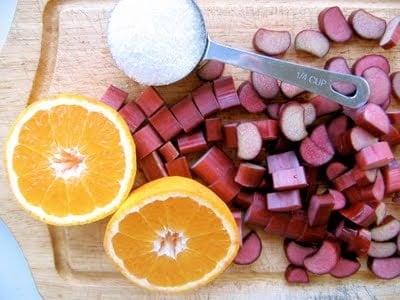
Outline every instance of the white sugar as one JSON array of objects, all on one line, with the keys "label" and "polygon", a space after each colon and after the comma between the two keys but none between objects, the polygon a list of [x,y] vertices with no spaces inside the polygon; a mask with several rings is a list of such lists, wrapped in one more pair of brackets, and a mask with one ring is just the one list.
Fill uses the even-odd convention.
[{"label": "white sugar", "polygon": [[194,69],[201,59],[207,43],[207,35],[202,16],[191,0],[121,0],[114,9],[110,18],[108,30],[108,42],[111,53],[118,67],[128,76],[138,82],[145,85],[165,85],[179,80],[186,76]]}]

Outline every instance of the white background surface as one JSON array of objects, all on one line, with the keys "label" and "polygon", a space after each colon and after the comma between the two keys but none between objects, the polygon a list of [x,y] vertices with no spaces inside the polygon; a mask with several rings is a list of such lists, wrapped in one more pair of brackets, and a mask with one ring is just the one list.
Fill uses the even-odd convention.
[{"label": "white background surface", "polygon": [[0,52],[3,46],[3,45],[6,40],[9,29],[13,19],[17,0],[0,0]]}]

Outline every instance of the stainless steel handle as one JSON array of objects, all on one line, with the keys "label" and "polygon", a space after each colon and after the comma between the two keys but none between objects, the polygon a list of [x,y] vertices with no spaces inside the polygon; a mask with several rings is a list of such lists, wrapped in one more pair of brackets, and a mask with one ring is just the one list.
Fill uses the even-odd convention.
[{"label": "stainless steel handle", "polygon": [[[289,62],[275,58],[237,49],[224,45],[216,43],[209,39],[208,44],[203,59],[209,59],[216,60],[233,65],[256,72],[265,74],[280,80],[293,84],[306,90],[323,96],[340,104],[348,107],[355,108],[362,106],[368,99],[369,95],[369,87],[367,81],[361,77],[333,72]],[[336,91],[332,88],[332,83],[345,82],[354,84],[356,88],[354,95],[348,96],[342,94]]]}]

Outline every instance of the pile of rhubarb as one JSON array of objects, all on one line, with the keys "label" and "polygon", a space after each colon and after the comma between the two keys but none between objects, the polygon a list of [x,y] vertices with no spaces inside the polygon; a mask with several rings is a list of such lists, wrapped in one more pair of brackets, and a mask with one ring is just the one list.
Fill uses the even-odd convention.
[{"label": "pile of rhubarb", "polygon": [[[139,168],[148,181],[165,176],[183,176],[196,179],[214,191],[231,209],[241,232],[244,226],[250,230],[243,238],[241,248],[235,260],[236,264],[250,264],[258,258],[261,252],[261,242],[257,230],[284,237],[284,250],[289,263],[285,273],[286,280],[291,283],[309,282],[309,273],[322,275],[327,274],[339,278],[347,277],[357,272],[361,266],[360,259],[366,256],[369,268],[378,278],[389,279],[400,276],[400,221],[386,210],[385,202],[400,203],[400,166],[395,157],[395,148],[400,142],[400,112],[387,112],[392,100],[400,97],[400,72],[391,70],[389,61],[382,55],[368,54],[358,59],[350,68],[345,57],[332,57],[326,62],[325,69],[362,76],[368,81],[371,91],[367,104],[357,109],[346,108],[318,95],[312,95],[294,86],[257,73],[251,73],[249,79],[236,88],[232,76],[223,76],[224,64],[210,60],[197,71],[203,83],[175,104],[168,105],[154,87],[147,87],[141,95],[132,101],[125,92],[111,85],[101,99],[117,110],[126,121],[136,143]],[[339,7],[331,7],[322,11],[318,19],[321,31],[303,30],[295,38],[295,49],[320,57],[328,54],[331,43],[349,42],[354,33],[360,38],[377,40],[384,49],[390,49],[400,42],[400,17],[393,18],[389,23],[361,9],[353,12],[347,21]],[[261,28],[254,35],[253,42],[255,49],[269,55],[281,55],[289,48],[291,41],[290,33]],[[334,89],[344,94],[354,94],[354,86],[344,82],[335,84]]]}]

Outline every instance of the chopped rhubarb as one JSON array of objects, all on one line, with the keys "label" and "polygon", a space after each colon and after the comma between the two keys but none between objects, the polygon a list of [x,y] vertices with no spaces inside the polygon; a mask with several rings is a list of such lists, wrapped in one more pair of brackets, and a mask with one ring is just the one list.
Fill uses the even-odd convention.
[{"label": "chopped rhubarb", "polygon": [[164,105],[164,101],[154,88],[150,86],[145,89],[142,93],[136,100],[136,102],[148,118],[152,115],[160,108]]},{"label": "chopped rhubarb", "polygon": [[279,191],[284,190],[304,188],[308,185],[304,169],[304,167],[299,167],[288,169],[283,169],[272,173],[272,177],[273,185],[274,189]]},{"label": "chopped rhubarb", "polygon": [[252,225],[264,226],[265,227],[268,223],[272,213],[267,210],[266,205],[266,200],[265,196],[258,192],[254,193],[253,199],[250,205],[246,211],[246,213],[244,219],[245,224]]},{"label": "chopped rhubarb", "polygon": [[240,101],[234,84],[233,78],[230,76],[225,76],[227,77],[222,77],[213,81],[214,91],[217,100],[219,105],[220,109],[223,110],[240,105]]},{"label": "chopped rhubarb", "polygon": [[341,191],[345,191],[343,190],[347,189],[356,184],[356,182],[352,174],[352,171],[350,170],[340,175],[333,180],[333,184],[336,190]]},{"label": "chopped rhubarb", "polygon": [[316,96],[315,96],[309,100],[314,106],[316,110],[316,113],[317,117],[338,111],[342,108],[339,104],[324,97],[319,95],[318,95]]},{"label": "chopped rhubarb", "polygon": [[318,249],[314,247],[308,246],[304,246],[294,241],[287,241],[284,243],[284,247],[285,255],[288,261],[292,264],[296,266],[304,266],[304,260],[306,257],[311,255],[315,253]]},{"label": "chopped rhubarb", "polygon": [[160,157],[156,151],[153,151],[148,155],[139,160],[140,167],[145,177],[148,181],[154,180],[163,177],[168,176],[167,172],[162,161]]},{"label": "chopped rhubarb", "polygon": [[261,254],[262,248],[262,244],[261,240],[256,231],[250,231],[243,239],[242,244],[234,260],[235,265],[236,264],[243,265],[248,265],[256,261]]},{"label": "chopped rhubarb", "polygon": [[264,231],[270,234],[279,236],[283,237],[285,233],[291,218],[291,214],[284,212],[273,212],[270,217],[267,225],[264,229]]},{"label": "chopped rhubarb", "polygon": [[158,133],[164,141],[168,141],[178,135],[182,130],[181,126],[171,112],[170,109],[165,106],[163,106],[148,119],[153,127]]},{"label": "chopped rhubarb", "polygon": [[263,166],[251,163],[240,163],[236,174],[234,179],[235,181],[236,182],[242,186],[247,187],[255,187],[259,186],[265,174],[266,170]]},{"label": "chopped rhubarb", "polygon": [[223,127],[224,145],[228,148],[237,148],[238,145],[237,130],[238,123],[227,123],[229,124],[224,124]]},{"label": "chopped rhubarb", "polygon": [[370,248],[371,240],[371,234],[369,230],[365,228],[362,228],[357,231],[357,234],[354,240],[350,241],[346,250],[349,252],[353,252],[354,253],[358,256],[360,257],[367,256],[369,248]]},{"label": "chopped rhubarb", "polygon": [[258,129],[261,136],[262,140],[267,141],[275,140],[278,138],[279,134],[279,122],[275,120],[267,119],[261,119],[259,120],[252,121],[252,122]]},{"label": "chopped rhubarb", "polygon": [[254,194],[254,192],[252,192],[240,191],[234,200],[234,204],[241,208],[247,209],[251,204],[253,200]]},{"label": "chopped rhubarb", "polygon": [[194,131],[196,132],[189,133],[182,135],[177,138],[178,149],[182,155],[190,153],[195,152],[203,151],[208,149],[207,142],[202,132],[203,131]]},{"label": "chopped rhubarb", "polygon": [[170,161],[165,164],[167,171],[169,176],[180,176],[185,177],[192,178],[188,162],[186,156],[182,156],[178,158]]},{"label": "chopped rhubarb", "polygon": [[332,162],[327,166],[326,171],[326,175],[330,181],[334,180],[336,178],[341,175],[348,170],[348,167],[343,164],[343,163],[335,161],[336,162]]},{"label": "chopped rhubarb", "polygon": [[251,160],[257,157],[261,150],[262,146],[262,139],[259,131],[257,127],[252,123],[248,122],[245,122],[238,125],[236,129],[238,145],[238,149],[237,154],[240,159],[247,160]]},{"label": "chopped rhubarb", "polygon": [[300,193],[298,189],[294,190],[268,193],[266,194],[267,208],[269,211],[280,212],[288,212],[296,210],[302,208]]},{"label": "chopped rhubarb", "polygon": [[327,224],[330,216],[332,212],[334,206],[334,202],[333,198],[331,194],[324,194],[322,195],[316,195],[312,196],[309,204],[308,211],[308,220],[310,226],[322,225]]},{"label": "chopped rhubarb", "polygon": [[203,84],[199,87],[192,91],[192,95],[193,101],[204,118],[210,115],[211,115],[219,110],[219,105],[217,100],[212,89],[212,88],[211,84],[207,82]]},{"label": "chopped rhubarb", "polygon": [[232,215],[234,218],[237,225],[238,230],[240,239],[240,246],[242,246],[243,230],[242,231],[243,225],[243,215],[241,211],[239,210],[234,210],[233,212],[232,210]]},{"label": "chopped rhubarb", "polygon": [[385,141],[389,143],[390,147],[391,145],[392,147],[400,144],[400,132],[397,128],[392,125],[390,125],[390,129],[388,133],[384,135],[383,134],[380,138],[381,141]]},{"label": "chopped rhubarb", "polygon": [[361,76],[364,71],[368,68],[374,66],[374,67],[378,67],[384,71],[388,74],[390,73],[390,64],[388,60],[385,56],[377,54],[367,54],[369,55],[365,55],[360,58],[353,64],[352,69],[353,73],[358,76]]},{"label": "chopped rhubarb", "polygon": [[376,216],[374,210],[368,205],[363,203],[357,202],[346,208],[339,210],[339,213],[344,217],[354,223],[361,226],[366,227],[370,225],[375,222],[376,218]]},{"label": "chopped rhubarb", "polygon": [[382,171],[385,184],[385,194],[393,193],[395,192],[399,192],[400,190],[400,166],[397,160],[393,160],[383,167]]},{"label": "chopped rhubarb", "polygon": [[328,192],[329,194],[332,198],[334,205],[332,209],[333,210],[338,210],[344,208],[346,205],[346,199],[344,195],[340,192],[336,190],[332,189],[328,189]]},{"label": "chopped rhubarb", "polygon": [[131,101],[123,106],[118,112],[123,117],[132,133],[136,132],[136,131],[144,122],[146,118],[144,114],[139,107],[134,101]]},{"label": "chopped rhubarb", "polygon": [[280,87],[281,93],[286,97],[290,99],[292,99],[296,97],[305,92],[306,91],[302,88],[292,84],[285,82],[281,82]]},{"label": "chopped rhubarb", "polygon": [[205,131],[207,142],[217,142],[223,140],[222,124],[221,119],[222,118],[216,117],[215,118],[211,118],[205,119]]},{"label": "chopped rhubarb", "polygon": [[383,167],[384,166],[394,159],[394,155],[388,143],[386,142],[378,142],[367,147],[358,152],[355,157],[358,167],[363,170]]},{"label": "chopped rhubarb", "polygon": [[173,160],[179,156],[179,152],[171,141],[168,141],[162,146],[158,149],[159,152],[163,158],[166,162]]},{"label": "chopped rhubarb", "polygon": [[286,169],[290,169],[295,168],[300,166],[298,159],[295,152],[293,151],[288,151],[286,152],[267,156],[267,162],[269,175],[277,171]]},{"label": "chopped rhubarb", "polygon": [[263,112],[266,108],[266,105],[261,97],[257,92],[250,81],[245,81],[239,86],[238,91],[238,96],[242,107],[247,111],[251,113],[259,113]]},{"label": "chopped rhubarb", "polygon": [[128,93],[112,85],[110,85],[102,96],[100,100],[104,103],[108,105],[116,110],[119,110],[128,97]]},{"label": "chopped rhubarb", "polygon": [[309,281],[309,279],[307,271],[302,267],[297,267],[292,265],[288,265],[285,272],[285,278],[288,283],[293,283],[297,284],[302,283],[308,283]]},{"label": "chopped rhubarb", "polygon": [[220,77],[222,74],[224,70],[225,64],[222,62],[214,60],[209,60],[201,66],[197,71],[197,74],[200,79],[208,81],[214,80]]},{"label": "chopped rhubarb", "polygon": [[285,238],[296,240],[302,235],[305,229],[308,225],[307,224],[308,222],[306,213],[301,209],[299,209],[292,212],[290,221],[289,222],[284,235]]},{"label": "chopped rhubarb", "polygon": [[255,89],[260,96],[265,99],[273,99],[279,95],[280,89],[279,85],[278,80],[274,78],[264,74],[253,72],[251,72],[251,81]]},{"label": "chopped rhubarb", "polygon": [[368,103],[362,107],[355,112],[354,120],[356,124],[362,127],[374,135],[378,136],[389,133],[390,127],[390,121],[386,113],[379,105],[372,103]]},{"label": "chopped rhubarb", "polygon": [[241,188],[240,185],[235,182],[234,179],[236,172],[235,168],[231,168],[233,169],[229,169],[227,173],[226,173],[208,186],[208,187],[216,193],[224,202],[228,203],[232,201],[237,195],[240,191]]},{"label": "chopped rhubarb", "polygon": [[189,132],[199,125],[203,122],[203,118],[196,106],[192,100],[192,96],[188,95],[179,101],[171,107],[171,111],[185,132]]},{"label": "chopped rhubarb", "polygon": [[136,144],[136,149],[139,160],[140,159],[146,156],[152,152],[158,149],[163,143],[161,139],[157,133],[150,124],[147,124],[133,134],[133,138]]}]

